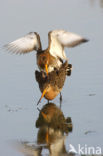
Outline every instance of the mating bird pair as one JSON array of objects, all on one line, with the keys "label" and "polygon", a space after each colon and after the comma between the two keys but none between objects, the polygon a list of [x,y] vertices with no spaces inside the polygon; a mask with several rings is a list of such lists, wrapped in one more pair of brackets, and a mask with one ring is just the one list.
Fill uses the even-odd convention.
[{"label": "mating bird pair", "polygon": [[[7,50],[17,54],[24,54],[35,50],[36,51],[38,52],[36,53],[37,59],[37,64],[41,72],[35,72],[37,82],[39,83],[39,86],[42,93],[42,95],[38,103],[39,103],[42,97],[45,96],[46,99],[51,100],[55,98],[60,92],[63,87],[66,75],[67,72],[71,70],[71,65],[68,66],[67,59],[64,49],[66,47],[74,47],[84,42],[87,42],[88,40],[76,34],[62,30],[53,30],[55,31],[50,31],[48,34],[48,38],[49,42],[48,44],[48,48],[44,50],[42,50],[42,47],[39,34],[35,32],[31,32],[25,36],[14,41],[4,46]],[[64,59],[67,62],[63,63]],[[44,72],[45,72],[47,76],[43,76],[45,75]]]}]

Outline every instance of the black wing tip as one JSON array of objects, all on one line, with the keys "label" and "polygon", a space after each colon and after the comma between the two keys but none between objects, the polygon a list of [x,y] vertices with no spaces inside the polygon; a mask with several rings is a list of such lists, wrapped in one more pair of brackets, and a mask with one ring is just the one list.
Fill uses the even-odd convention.
[{"label": "black wing tip", "polygon": [[83,44],[84,43],[89,41],[89,39],[84,39],[86,38],[82,39]]}]

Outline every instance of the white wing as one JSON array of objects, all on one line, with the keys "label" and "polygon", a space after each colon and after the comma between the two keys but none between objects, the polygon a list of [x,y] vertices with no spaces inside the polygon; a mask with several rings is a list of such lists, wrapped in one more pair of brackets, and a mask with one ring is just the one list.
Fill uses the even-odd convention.
[{"label": "white wing", "polygon": [[4,45],[4,49],[5,48],[9,51],[13,52],[14,53],[21,53],[19,54],[30,52],[34,50],[37,50],[41,48],[41,44],[39,35],[38,34],[34,32],[31,32],[29,33],[25,36],[14,41],[6,45]]},{"label": "white wing", "polygon": [[49,33],[49,50],[50,54],[54,56],[55,57],[60,57],[62,59],[67,59],[66,56],[65,52],[64,51],[64,47],[73,47],[78,45],[84,42],[85,42],[89,41],[84,38],[76,34],[69,32],[67,32],[63,30],[55,30],[50,32]]}]

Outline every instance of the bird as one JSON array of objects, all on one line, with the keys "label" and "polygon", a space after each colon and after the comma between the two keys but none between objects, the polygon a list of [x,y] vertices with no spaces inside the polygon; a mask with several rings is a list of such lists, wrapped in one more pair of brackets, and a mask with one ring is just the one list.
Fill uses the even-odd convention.
[{"label": "bird", "polygon": [[[39,114],[37,119],[35,123],[35,127],[37,128],[37,134],[35,134],[35,139],[37,139],[33,142],[27,141],[19,141],[13,142],[13,144],[16,149],[17,150],[22,153],[26,156],[39,156],[43,155],[58,156],[74,156],[74,154],[68,152],[68,151],[66,148],[66,141],[67,135],[69,138],[69,135],[72,131],[73,126],[72,119],[71,117],[65,117],[65,116],[61,109],[53,103],[48,103],[44,105],[43,106],[39,111]],[[46,150],[44,153],[44,149]]]},{"label": "bird", "polygon": [[18,54],[24,54],[28,53],[32,51],[37,51],[36,56],[37,64],[40,70],[40,71],[44,71],[48,76],[48,73],[54,70],[55,68],[58,69],[60,68],[64,60],[68,60],[68,59],[65,53],[64,48],[67,47],[74,47],[80,44],[89,41],[81,36],[74,33],[70,32],[60,29],[61,30],[53,30],[48,33],[48,47],[44,50],[42,50],[42,46],[40,38],[40,35],[36,32],[31,32],[26,35],[25,36],[18,39],[12,42],[5,45],[4,46],[5,49],[13,53]]},{"label": "bird", "polygon": [[70,71],[72,66],[70,63],[70,66],[66,60],[59,69],[59,70],[56,69],[49,73],[48,76],[44,76],[44,73],[42,72],[40,72],[36,70],[35,73],[35,77],[37,82],[38,82],[40,90],[42,93],[42,94],[37,104],[38,105],[43,97],[44,97],[48,100],[53,100],[61,91],[64,85],[65,79],[66,79],[66,75],[70,76],[68,75],[70,75]]},{"label": "bird", "polygon": [[53,103],[45,104],[39,112],[40,112],[37,120],[36,121],[36,128],[38,128],[37,143],[40,145],[47,144],[47,148],[49,149],[50,155],[63,155],[67,153],[65,147],[65,140],[69,133],[73,131],[72,130],[73,126],[71,117],[65,117],[61,109]]},{"label": "bird", "polygon": [[72,121],[70,117],[65,118],[63,113],[61,109],[57,106],[56,105],[55,103],[50,102],[49,104],[47,103],[44,105],[43,106],[41,110],[39,109],[38,108],[39,114],[39,116],[36,122],[36,127],[38,128],[47,126],[52,128],[55,129],[59,129],[66,133],[73,131],[72,130],[72,124],[71,126]]}]

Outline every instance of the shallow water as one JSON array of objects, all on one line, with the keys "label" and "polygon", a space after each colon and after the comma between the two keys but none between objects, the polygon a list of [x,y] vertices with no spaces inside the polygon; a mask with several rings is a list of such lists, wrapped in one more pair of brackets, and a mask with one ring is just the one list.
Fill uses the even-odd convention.
[{"label": "shallow water", "polygon": [[[47,34],[49,30],[61,28],[80,34],[85,37],[87,37],[90,41],[75,48],[71,49],[65,49],[70,62],[73,66],[73,69],[71,77],[68,77],[65,83],[64,87],[62,91],[63,100],[61,108],[65,117],[71,117],[73,125],[73,132],[66,137],[65,144],[67,151],[69,151],[69,145],[72,144],[76,149],[78,146],[78,144],[90,146],[99,146],[103,149],[103,115],[102,111],[103,107],[103,72],[102,68],[103,64],[103,46],[102,42],[103,30],[103,0],[82,0],[62,1],[56,0],[41,2],[40,0],[36,1],[35,0],[27,1],[22,0],[22,1],[5,0],[0,3],[0,20],[1,18],[0,27],[0,46],[1,46],[15,39],[24,35],[30,31],[37,31],[41,35],[42,43],[44,48],[48,45]],[[35,126],[35,123],[38,117],[39,112],[38,112],[36,104],[41,94],[39,90],[38,85],[35,80],[34,71],[37,69],[35,53],[32,53],[24,56],[18,56],[7,54],[4,50],[0,49],[0,155],[4,156],[8,156],[13,155],[13,156],[24,155],[23,153],[17,150],[13,147],[11,142],[17,142],[21,143],[26,141],[30,143],[35,143],[37,140],[37,134],[38,130]],[[52,101],[59,107],[59,96]],[[43,99],[39,106],[40,110],[47,100]],[[45,149],[44,153],[48,151]]]}]

